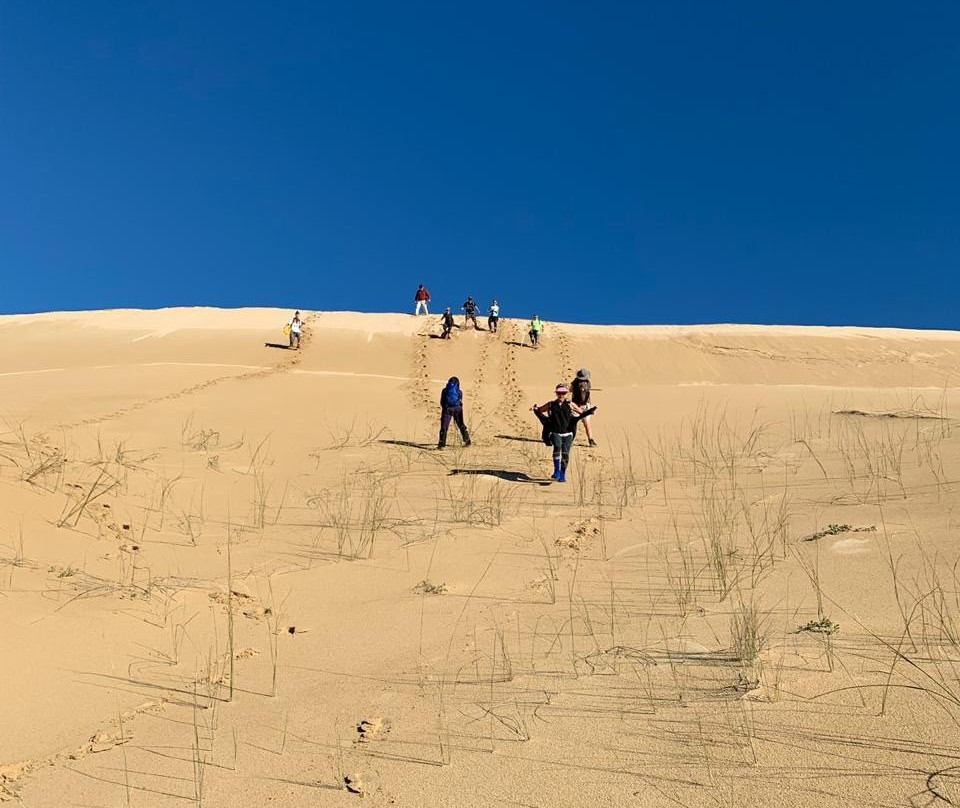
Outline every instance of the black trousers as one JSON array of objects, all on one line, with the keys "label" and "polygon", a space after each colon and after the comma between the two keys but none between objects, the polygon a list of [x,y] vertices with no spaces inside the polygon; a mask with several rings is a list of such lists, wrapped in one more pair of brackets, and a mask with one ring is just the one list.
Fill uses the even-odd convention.
[{"label": "black trousers", "polygon": [[464,421],[462,404],[451,407],[443,407],[442,411],[438,444],[441,448],[446,445],[447,433],[452,419],[455,422],[459,430],[464,444],[470,443],[470,439],[468,431]]}]

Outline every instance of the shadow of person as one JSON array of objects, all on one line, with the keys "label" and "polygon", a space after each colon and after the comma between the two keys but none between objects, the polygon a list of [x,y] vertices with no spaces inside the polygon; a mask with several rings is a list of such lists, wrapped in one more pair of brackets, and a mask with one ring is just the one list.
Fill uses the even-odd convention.
[{"label": "shadow of person", "polygon": [[377,442],[384,444],[420,449],[431,449],[436,447],[436,444],[426,443],[420,443],[411,441],[388,439],[382,439]]},{"label": "shadow of person", "polygon": [[540,443],[543,442],[537,438],[518,436],[516,436],[501,434],[493,436],[499,439],[519,442]]},{"label": "shadow of person", "polygon": [[496,477],[510,482],[527,483],[542,485],[549,485],[551,481],[543,478],[532,478],[525,473],[516,471],[493,469],[452,469],[449,476],[460,475],[483,475]]},{"label": "shadow of person", "polygon": [[270,342],[266,342],[264,347],[272,348],[289,350],[290,348],[289,344],[274,343]]}]

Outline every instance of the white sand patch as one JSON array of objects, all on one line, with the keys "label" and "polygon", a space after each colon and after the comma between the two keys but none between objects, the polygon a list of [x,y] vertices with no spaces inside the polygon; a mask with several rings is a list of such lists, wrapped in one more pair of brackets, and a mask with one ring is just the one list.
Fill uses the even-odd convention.
[{"label": "white sand patch", "polygon": [[[294,375],[313,375],[364,378],[371,378],[402,381],[409,381],[412,377],[406,376],[345,371],[296,369],[290,372]],[[433,378],[428,381],[435,383],[446,383],[446,379]]]},{"label": "white sand patch", "polygon": [[0,373],[0,376],[6,377],[7,376],[14,376],[49,373],[58,372],[64,370],[64,368],[48,368],[46,369],[27,370],[19,371],[13,371]]},{"label": "white sand patch", "polygon": [[[252,365],[229,363],[204,363],[182,362],[153,362],[149,363],[138,363],[119,365],[100,365],[72,368],[68,370],[78,371],[93,370],[103,370],[121,368],[154,367],[191,367],[243,369],[252,370],[269,370],[271,366]],[[44,369],[13,371],[0,373],[0,377],[63,372],[68,368],[48,368]]]},{"label": "white sand patch", "polygon": [[847,538],[838,540],[831,545],[830,551],[840,555],[852,555],[870,552],[872,544],[870,540],[862,538]]}]

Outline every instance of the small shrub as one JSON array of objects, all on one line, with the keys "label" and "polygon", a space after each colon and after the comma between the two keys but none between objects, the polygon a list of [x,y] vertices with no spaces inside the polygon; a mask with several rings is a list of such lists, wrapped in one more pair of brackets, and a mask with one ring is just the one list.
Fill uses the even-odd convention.
[{"label": "small shrub", "polygon": [[795,633],[805,632],[825,635],[829,636],[839,631],[840,626],[828,617],[824,616],[817,620],[812,620],[798,628]]}]

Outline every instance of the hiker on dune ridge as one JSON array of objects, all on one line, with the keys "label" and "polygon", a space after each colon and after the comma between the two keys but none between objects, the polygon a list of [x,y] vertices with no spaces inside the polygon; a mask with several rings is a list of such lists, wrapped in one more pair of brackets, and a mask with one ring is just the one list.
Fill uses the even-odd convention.
[{"label": "hiker on dune ridge", "polygon": [[468,322],[472,321],[475,330],[479,330],[477,316],[478,306],[471,296],[469,296],[461,308],[465,312],[464,327],[465,329]]},{"label": "hiker on dune ridge", "polygon": [[422,283],[420,284],[415,294],[415,315],[429,315],[428,304],[431,300],[431,296]]},{"label": "hiker on dune ridge", "polygon": [[539,317],[539,315],[534,315],[529,327],[529,334],[533,348],[538,348],[541,334],[543,329],[543,322]]},{"label": "hiker on dune ridge", "polygon": [[494,298],[488,310],[488,328],[491,333],[497,333],[498,329],[498,324],[500,316],[500,307],[498,301]]},{"label": "hiker on dune ridge", "polygon": [[441,319],[442,330],[441,337],[443,339],[450,339],[455,323],[454,318],[449,307],[447,307]]},{"label": "hiker on dune ridge", "polygon": [[296,349],[299,350],[301,346],[301,337],[303,324],[300,318],[300,312],[296,311],[289,325],[289,348],[294,348],[294,343],[296,343]]}]

